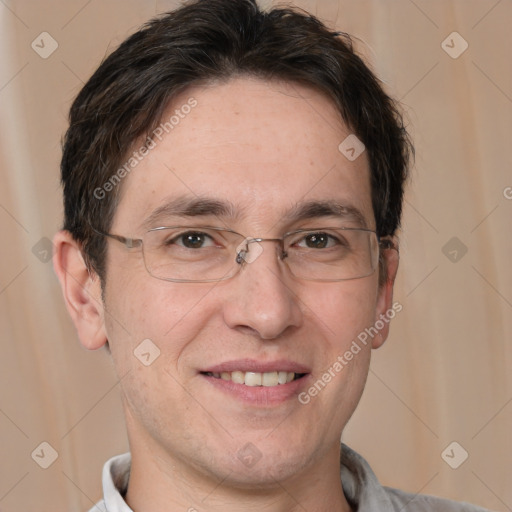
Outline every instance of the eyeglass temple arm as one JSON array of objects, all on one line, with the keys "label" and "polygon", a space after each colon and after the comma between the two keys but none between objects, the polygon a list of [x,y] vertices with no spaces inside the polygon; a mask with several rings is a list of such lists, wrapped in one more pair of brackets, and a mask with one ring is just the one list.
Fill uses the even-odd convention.
[{"label": "eyeglass temple arm", "polygon": [[104,236],[116,240],[120,242],[128,248],[138,247],[142,245],[142,239],[136,239],[124,237],[119,235],[106,233],[102,232],[91,226],[91,229],[100,236]]}]

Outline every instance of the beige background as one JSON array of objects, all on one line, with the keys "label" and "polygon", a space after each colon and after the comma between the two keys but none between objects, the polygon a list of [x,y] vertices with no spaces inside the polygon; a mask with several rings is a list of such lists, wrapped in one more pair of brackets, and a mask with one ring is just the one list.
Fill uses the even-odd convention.
[{"label": "beige background", "polygon": [[[512,168],[511,162],[512,104],[511,37],[512,7],[511,0],[360,0],[295,2],[360,39],[360,47],[393,94],[403,100],[417,146],[417,159],[406,201],[401,250],[401,267],[395,293],[404,310],[395,318],[389,342],[375,354],[365,395],[343,438],[369,460],[382,483],[415,492],[431,493],[472,502],[500,511],[512,511],[512,276],[511,266]],[[105,351],[87,352],[81,347],[66,313],[51,262],[44,262],[49,240],[59,226],[62,212],[58,170],[61,139],[70,102],[105,54],[155,13],[173,8],[175,2],[75,0],[28,1],[2,0],[0,7],[0,156],[1,168],[0,209],[1,247],[0,286],[1,385],[0,390],[0,511],[86,511],[100,496],[100,470],[105,459],[127,449],[116,379]],[[470,454],[458,470],[449,467],[440,454],[454,440]],[[450,58],[440,44],[455,30],[470,44],[458,59]],[[30,456],[44,440],[58,452],[58,459],[45,471]],[[44,60],[30,46],[44,30],[58,42],[57,50]],[[444,245],[457,236],[459,247]],[[457,461],[461,452],[456,448],[452,458]]]}]

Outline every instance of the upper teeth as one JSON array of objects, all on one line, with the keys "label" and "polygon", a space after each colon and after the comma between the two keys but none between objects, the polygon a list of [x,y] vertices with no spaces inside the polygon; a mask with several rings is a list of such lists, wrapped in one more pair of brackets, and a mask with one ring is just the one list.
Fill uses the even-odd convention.
[{"label": "upper teeth", "polygon": [[294,372],[278,371],[261,373],[257,372],[250,372],[235,371],[231,372],[211,373],[212,376],[226,380],[230,380],[239,384],[244,384],[248,386],[265,386],[267,387],[285,384],[294,380],[296,374]]}]

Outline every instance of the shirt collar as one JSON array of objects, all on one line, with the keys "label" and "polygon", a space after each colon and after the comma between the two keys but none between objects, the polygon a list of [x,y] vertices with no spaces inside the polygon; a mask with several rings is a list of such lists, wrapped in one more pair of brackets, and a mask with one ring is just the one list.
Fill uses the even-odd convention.
[{"label": "shirt collar", "polygon": [[366,460],[360,455],[346,445],[342,443],[341,447],[340,470],[342,485],[345,496],[351,505],[355,510],[366,511],[393,512],[395,509],[386,490],[382,487],[373,471]]},{"label": "shirt collar", "polygon": [[[130,452],[110,458],[105,464],[103,468],[102,480],[104,495],[103,509],[98,509],[102,512],[134,512],[126,503],[124,499],[128,485],[131,466],[131,457]],[[89,512],[98,512],[94,508]]]}]

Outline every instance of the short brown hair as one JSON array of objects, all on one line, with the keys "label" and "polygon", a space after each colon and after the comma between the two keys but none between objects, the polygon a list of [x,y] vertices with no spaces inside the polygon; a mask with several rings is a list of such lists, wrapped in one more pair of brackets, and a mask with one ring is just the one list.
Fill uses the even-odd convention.
[{"label": "short brown hair", "polygon": [[70,125],[64,138],[61,168],[65,213],[64,226],[82,246],[85,259],[104,283],[106,245],[104,239],[91,229],[108,232],[112,223],[118,201],[120,185],[101,198],[95,192],[113,176],[137,140],[146,140],[159,123],[167,106],[174,96],[190,86],[215,80],[225,80],[238,75],[256,76],[265,80],[283,80],[308,86],[320,91],[333,101],[345,123],[365,145],[370,164],[372,199],[377,233],[380,237],[394,234],[400,224],[404,183],[412,149],[398,106],[384,91],[378,79],[354,51],[350,35],[330,30],[315,17],[297,9],[277,8],[262,12],[255,0],[196,0],[151,21],[121,44],[99,67],[77,96],[70,110]]}]

